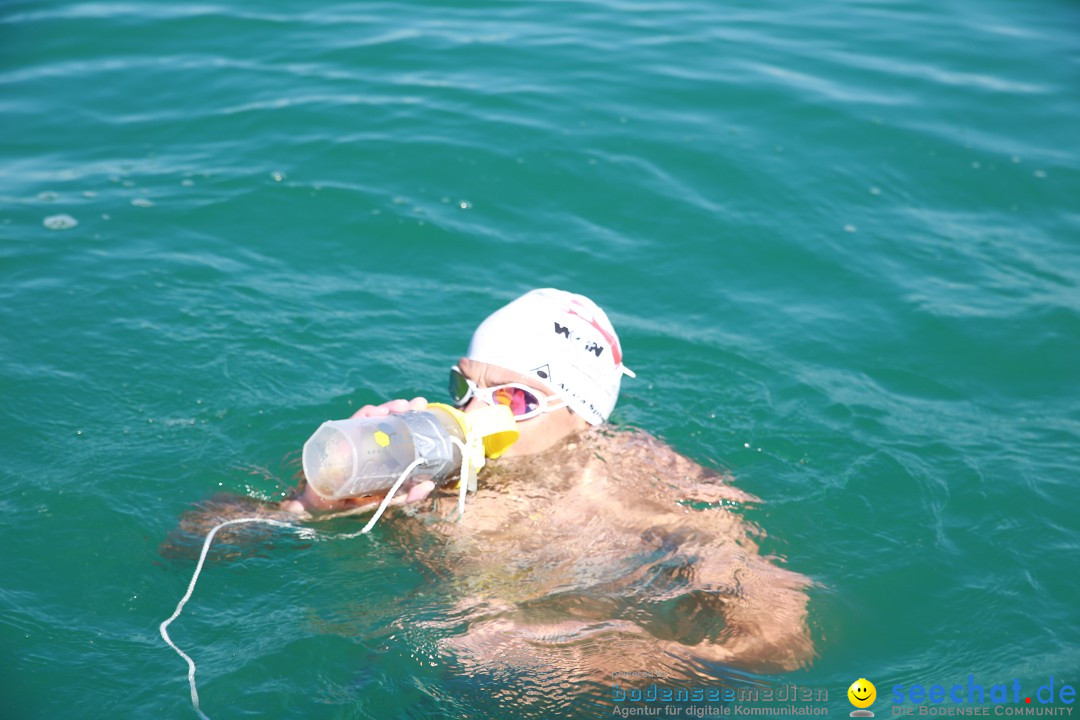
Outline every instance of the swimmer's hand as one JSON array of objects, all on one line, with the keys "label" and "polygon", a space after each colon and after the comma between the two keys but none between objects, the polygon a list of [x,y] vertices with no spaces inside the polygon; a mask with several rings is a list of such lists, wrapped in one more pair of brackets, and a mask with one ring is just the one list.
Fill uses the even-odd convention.
[{"label": "swimmer's hand", "polygon": [[[327,500],[315,493],[310,486],[306,485],[300,494],[281,503],[280,509],[302,516],[321,515],[327,513],[361,513],[375,510],[386,495],[380,494],[336,500]],[[377,405],[366,405],[359,409],[352,417],[382,417],[392,414],[426,410],[428,405],[426,398],[416,397],[411,400],[397,399]],[[402,505],[423,501],[435,488],[435,483],[431,481],[423,481],[410,487],[407,492],[398,492],[391,501],[390,505]]]},{"label": "swimmer's hand", "polygon": [[[281,503],[280,509],[304,517],[323,517],[330,513],[336,516],[344,514],[359,514],[375,510],[385,497],[385,493],[363,496],[363,497],[328,500],[315,493],[310,486],[306,486],[300,494]],[[410,487],[407,492],[399,491],[390,502],[391,506],[415,503],[426,499],[435,488],[435,483],[429,480],[420,482]]]},{"label": "swimmer's hand", "polygon": [[416,397],[411,400],[399,399],[392,400],[378,405],[366,405],[361,408],[352,416],[353,418],[374,417],[379,417],[413,411],[423,411],[427,409],[429,403],[426,398],[420,397]]}]

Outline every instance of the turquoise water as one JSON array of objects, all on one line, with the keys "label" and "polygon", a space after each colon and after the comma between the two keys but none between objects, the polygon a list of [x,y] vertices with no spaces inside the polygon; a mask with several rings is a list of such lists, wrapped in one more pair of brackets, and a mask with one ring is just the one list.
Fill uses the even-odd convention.
[{"label": "turquoise water", "polygon": [[[1080,11],[1073,2],[649,2],[271,3],[7,2],[0,9],[0,426],[4,441],[0,659],[4,717],[193,717],[182,662],[157,636],[195,569],[193,556],[160,551],[183,513],[221,491],[271,501],[296,482],[299,447],[320,422],[382,398],[441,393],[447,371],[484,315],[530,287],[555,286],[589,294],[609,311],[638,380],[626,382],[614,421],[649,429],[695,460],[728,470],[765,503],[746,512],[766,532],[765,547],[814,580],[809,616],[819,657],[803,671],[742,681],[829,687],[831,715],[847,716],[846,686],[861,676],[876,682],[880,698],[899,683],[1080,681],[1080,530],[1076,486],[1080,408],[1080,157],[1075,144],[1080,105]],[[172,636],[197,659],[204,708],[211,717],[610,717],[607,687],[532,688],[527,678],[472,677],[436,651],[439,624],[453,622],[448,585],[423,573],[390,530],[347,541],[347,520],[300,537],[267,529],[232,556],[215,556]]]}]

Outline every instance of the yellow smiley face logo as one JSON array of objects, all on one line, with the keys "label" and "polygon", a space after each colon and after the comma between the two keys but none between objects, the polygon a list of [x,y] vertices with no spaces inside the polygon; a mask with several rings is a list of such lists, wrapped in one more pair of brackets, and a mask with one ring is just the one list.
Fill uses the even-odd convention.
[{"label": "yellow smiley face logo", "polygon": [[873,704],[876,698],[876,689],[874,685],[864,678],[860,678],[851,685],[848,690],[848,697],[850,702],[857,708],[865,708]]}]

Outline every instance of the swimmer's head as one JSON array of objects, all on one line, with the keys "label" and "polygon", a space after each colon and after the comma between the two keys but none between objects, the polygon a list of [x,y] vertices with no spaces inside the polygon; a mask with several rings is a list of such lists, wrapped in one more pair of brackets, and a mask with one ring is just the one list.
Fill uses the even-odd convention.
[{"label": "swimmer's head", "polygon": [[617,335],[603,310],[584,296],[554,289],[538,289],[527,293],[495,312],[482,322],[473,335],[466,357],[477,362],[502,367],[537,381],[561,398],[572,411],[594,426],[607,420],[617,401],[622,375],[634,376],[622,363],[622,352]]}]

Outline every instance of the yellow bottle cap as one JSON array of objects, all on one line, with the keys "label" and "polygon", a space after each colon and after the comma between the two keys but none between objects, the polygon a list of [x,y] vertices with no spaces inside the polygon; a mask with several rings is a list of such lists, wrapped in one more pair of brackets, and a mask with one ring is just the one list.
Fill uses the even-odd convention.
[{"label": "yellow bottle cap", "polygon": [[520,433],[510,408],[502,405],[486,406],[468,413],[463,412],[451,406],[439,403],[429,405],[449,413],[457,421],[466,438],[482,437],[485,455],[490,458],[498,458],[517,441]]}]

